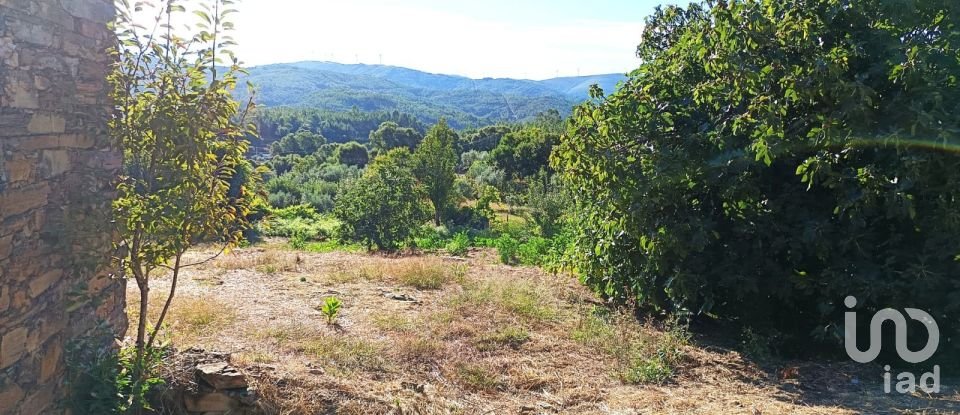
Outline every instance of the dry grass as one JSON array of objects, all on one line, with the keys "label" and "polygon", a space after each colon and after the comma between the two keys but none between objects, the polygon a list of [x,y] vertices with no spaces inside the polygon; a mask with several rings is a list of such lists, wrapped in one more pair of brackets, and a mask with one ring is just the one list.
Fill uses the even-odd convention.
[{"label": "dry grass", "polygon": [[446,354],[446,347],[442,342],[430,337],[412,335],[399,338],[391,345],[391,350],[398,360],[415,365],[426,365],[435,364],[442,361]]},{"label": "dry grass", "polygon": [[488,368],[481,365],[470,363],[460,363],[454,366],[454,375],[457,382],[468,390],[476,392],[484,392],[488,393],[496,391],[504,386],[503,380],[499,375]]},{"label": "dry grass", "polygon": [[[181,296],[174,299],[164,321],[162,334],[183,347],[187,347],[196,345],[206,338],[215,337],[221,332],[228,329],[237,319],[236,309],[230,304],[213,299],[190,296]],[[148,326],[155,324],[163,308],[168,292],[161,290],[153,290],[148,305]],[[135,300],[131,300],[127,308],[128,317],[131,322],[128,335],[135,336],[136,322],[139,318],[139,309]]]},{"label": "dry grass", "polygon": [[460,294],[452,298],[450,305],[462,315],[488,315],[492,317],[501,316],[505,314],[519,318],[531,323],[542,323],[556,320],[560,315],[555,299],[550,297],[548,287],[521,280],[517,281],[482,282],[474,284],[468,284]]},{"label": "dry grass", "polygon": [[342,373],[348,373],[354,371],[380,371],[385,370],[388,363],[383,356],[383,347],[378,344],[364,339],[350,338],[338,336],[322,336],[310,339],[297,345],[295,350],[313,358],[318,359],[320,364],[327,369]]},{"label": "dry grass", "polygon": [[521,327],[509,326],[497,330],[491,333],[488,333],[480,337],[475,344],[478,350],[484,352],[496,351],[506,347],[517,350],[530,339],[530,335],[528,331]]},{"label": "dry grass", "polygon": [[401,315],[384,313],[380,313],[372,315],[372,322],[375,327],[381,331],[390,332],[401,333],[413,331],[416,327],[416,326],[412,320]]},{"label": "dry grass", "polygon": [[366,282],[384,281],[384,276],[383,271],[378,267],[367,265],[350,268],[337,266],[337,269],[326,276],[326,281],[335,284],[350,284]]},{"label": "dry grass", "polygon": [[[800,370],[803,384],[788,384],[734,352],[696,346],[684,332],[591,306],[595,298],[572,278],[549,276],[535,269],[501,266],[493,251],[475,251],[463,262],[428,256],[399,258],[343,253],[289,253],[281,247],[244,249],[185,276],[171,316],[175,347],[197,344],[209,350],[233,351],[233,363],[252,374],[262,402],[271,414],[355,413],[360,414],[538,413],[707,414],[851,414],[865,408],[939,408],[942,404],[918,397],[898,399],[870,386],[851,386],[846,368],[828,364]],[[332,294],[345,302],[337,326],[328,326],[316,305]],[[390,294],[410,294],[416,301],[399,300]],[[816,380],[803,379],[804,373],[817,373]],[[165,288],[161,279],[154,292],[160,294]],[[929,413],[959,413],[955,411],[925,410]],[[800,388],[812,385],[819,395]],[[865,385],[871,376],[857,375]]]},{"label": "dry grass", "polygon": [[236,353],[232,355],[232,363],[242,366],[249,366],[263,364],[271,364],[279,361],[279,357],[269,351],[263,350],[259,350],[257,351],[245,351]]},{"label": "dry grass", "polygon": [[296,272],[300,270],[300,265],[302,260],[299,254],[286,252],[275,250],[267,250],[244,251],[235,251],[217,258],[213,263],[214,267],[227,271],[246,270],[254,270],[261,273],[268,274],[275,274],[285,272]]},{"label": "dry grass", "polygon": [[393,276],[403,285],[420,290],[437,290],[442,288],[446,285],[456,281],[454,270],[444,264],[440,261],[434,258],[419,258],[410,260],[401,261],[386,271]]}]

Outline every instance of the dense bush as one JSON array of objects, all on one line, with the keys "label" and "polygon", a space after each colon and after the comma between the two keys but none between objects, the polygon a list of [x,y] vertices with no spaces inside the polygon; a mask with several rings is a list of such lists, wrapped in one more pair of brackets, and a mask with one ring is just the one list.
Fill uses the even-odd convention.
[{"label": "dense bush", "polygon": [[294,133],[288,134],[281,139],[273,143],[270,148],[271,153],[275,156],[292,155],[310,155],[319,149],[322,145],[326,144],[326,140],[323,136],[311,132],[305,129],[301,129]]},{"label": "dense bush", "polygon": [[568,206],[556,178],[548,176],[545,171],[541,171],[538,175],[531,179],[527,193],[527,212],[530,220],[539,227],[541,234],[547,237],[551,236],[559,230],[563,213]]},{"label": "dense bush", "polygon": [[468,233],[464,231],[456,234],[446,246],[446,250],[450,255],[457,256],[464,256],[467,252],[471,245],[471,241]]},{"label": "dense bush", "polygon": [[916,307],[931,311],[948,337],[956,337],[960,312],[960,268],[957,239],[960,229],[960,158],[956,154],[960,117],[958,5],[954,1],[894,2],[876,0],[800,2],[726,1],[711,7],[665,8],[648,19],[638,54],[643,64],[622,88],[605,98],[595,88],[592,101],[579,107],[554,161],[577,198],[577,264],[585,282],[610,299],[651,307],[728,316],[748,325],[775,326],[799,339],[813,334],[842,337],[843,298],[853,294],[866,309]]},{"label": "dense bush", "polygon": [[360,178],[347,184],[337,197],[333,214],[341,223],[338,234],[340,240],[361,243],[369,249],[375,248],[391,250],[399,247],[410,240],[427,216],[427,211],[423,202],[425,195],[413,176],[411,155],[407,149],[399,148],[378,156],[365,171]]},{"label": "dense bush", "polygon": [[309,156],[277,161],[277,163],[293,163],[287,172],[266,179],[265,187],[268,193],[268,200],[272,206],[280,208],[303,204],[312,205],[318,212],[329,212],[333,207],[333,201],[340,187],[340,183],[346,180],[358,177],[360,170],[355,166],[327,162],[314,156]]},{"label": "dense bush", "polygon": [[271,209],[266,220],[260,223],[259,228],[263,235],[275,237],[286,237],[305,243],[309,241],[322,241],[332,237],[336,227],[336,222],[330,218],[319,214],[311,205],[297,205],[286,208],[280,209]]}]

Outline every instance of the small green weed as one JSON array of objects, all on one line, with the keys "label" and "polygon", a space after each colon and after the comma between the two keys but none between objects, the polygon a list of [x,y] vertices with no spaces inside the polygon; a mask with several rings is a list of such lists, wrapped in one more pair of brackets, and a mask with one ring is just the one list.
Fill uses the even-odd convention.
[{"label": "small green weed", "polygon": [[471,245],[470,236],[465,232],[458,232],[446,246],[446,249],[449,254],[455,256],[465,256],[467,252]]},{"label": "small green weed", "polygon": [[332,325],[335,323],[338,316],[342,307],[342,302],[336,296],[332,296],[326,298],[324,302],[320,308],[321,313],[327,318],[327,324]]},{"label": "small green weed", "polygon": [[510,265],[516,263],[517,255],[520,244],[518,240],[507,234],[505,234],[497,239],[495,243],[501,263]]}]

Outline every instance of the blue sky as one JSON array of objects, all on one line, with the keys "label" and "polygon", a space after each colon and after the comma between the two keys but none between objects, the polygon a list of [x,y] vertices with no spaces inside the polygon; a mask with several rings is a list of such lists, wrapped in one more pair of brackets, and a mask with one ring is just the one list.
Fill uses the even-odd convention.
[{"label": "blue sky", "polygon": [[236,51],[241,59],[251,65],[308,60],[324,60],[348,63],[386,64],[409,67],[430,72],[463,75],[473,77],[506,77],[536,79],[583,74],[627,72],[639,64],[633,54],[642,30],[644,17],[652,12],[660,1],[646,0],[551,0],[483,0],[469,1],[411,0],[243,0],[238,8],[236,37],[240,44]]}]

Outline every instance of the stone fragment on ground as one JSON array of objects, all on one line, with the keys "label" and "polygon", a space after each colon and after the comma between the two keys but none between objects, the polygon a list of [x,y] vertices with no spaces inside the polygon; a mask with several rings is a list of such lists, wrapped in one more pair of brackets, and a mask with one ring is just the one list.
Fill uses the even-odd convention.
[{"label": "stone fragment on ground", "polygon": [[217,390],[240,389],[247,388],[248,384],[244,375],[237,369],[224,362],[218,362],[216,363],[202,364],[197,366],[196,371],[196,376],[210,386]]},{"label": "stone fragment on ground", "polygon": [[199,386],[198,390],[186,393],[184,397],[184,407],[190,413],[210,415],[228,414],[256,414],[257,391],[250,387],[245,375],[239,370],[225,361],[215,361],[197,364],[194,370],[194,375]]}]

